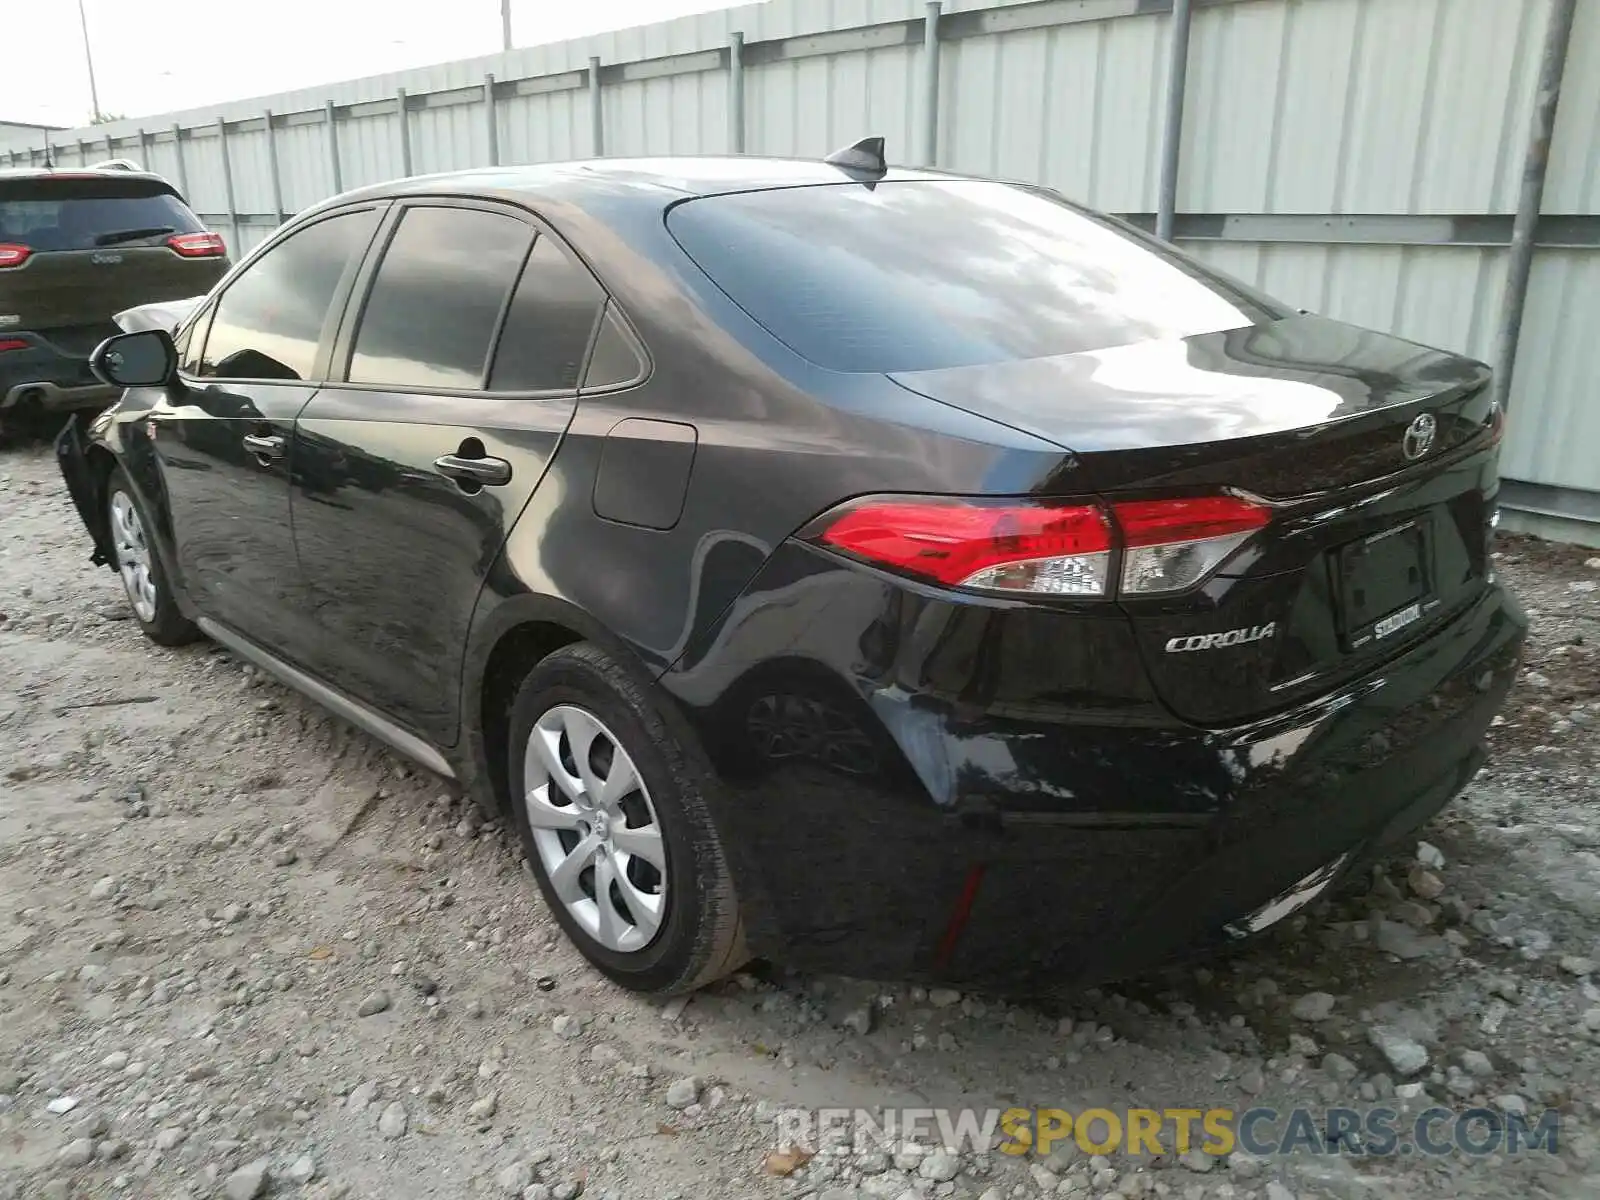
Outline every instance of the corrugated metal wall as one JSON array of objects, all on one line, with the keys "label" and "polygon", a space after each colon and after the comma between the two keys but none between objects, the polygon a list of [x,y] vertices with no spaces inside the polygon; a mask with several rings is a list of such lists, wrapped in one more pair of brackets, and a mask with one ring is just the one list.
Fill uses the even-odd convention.
[{"label": "corrugated metal wall", "polygon": [[[1294,304],[1491,360],[1549,0],[1212,0],[1196,9],[1191,40],[1175,232],[1188,250]],[[66,132],[54,139],[56,162],[67,165],[127,154],[182,182],[196,208],[241,251],[256,245],[286,215],[343,188],[411,173],[588,156],[730,152],[819,156],[868,132],[886,135],[893,160],[915,162],[925,121],[923,29],[928,6],[918,0],[774,0],[601,36],[168,116]],[[947,0],[938,17],[937,164],[954,170],[1041,180],[1091,204],[1147,223],[1157,201],[1171,0]],[[1526,483],[1519,506],[1589,522],[1550,529],[1600,538],[1600,223],[1600,0],[1579,0],[1514,388],[1504,473]],[[25,136],[0,143],[1,162],[42,162],[43,143]],[[736,129],[730,36],[742,33],[742,127]]]}]

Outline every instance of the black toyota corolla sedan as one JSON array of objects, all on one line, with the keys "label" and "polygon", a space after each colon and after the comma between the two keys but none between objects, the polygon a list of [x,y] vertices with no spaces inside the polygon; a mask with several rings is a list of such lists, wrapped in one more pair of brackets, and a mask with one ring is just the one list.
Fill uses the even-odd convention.
[{"label": "black toyota corolla sedan", "polygon": [[1526,621],[1490,562],[1501,425],[1481,363],[1285,307],[1125,225],[1036,187],[881,166],[870,144],[829,160],[657,159],[505,168],[413,179],[343,194],[297,217],[238,265],[177,330],[124,333],[95,352],[102,377],[129,390],[86,430],[70,423],[58,442],[61,467],[101,562],[119,571],[139,625],[161,645],[212,637],[514,819],[545,901],[581,951],[612,979],[643,992],[681,992],[760,956],[850,973],[1020,986],[1120,976],[1246,938],[1296,909],[1432,815],[1468,781],[1519,662]]}]

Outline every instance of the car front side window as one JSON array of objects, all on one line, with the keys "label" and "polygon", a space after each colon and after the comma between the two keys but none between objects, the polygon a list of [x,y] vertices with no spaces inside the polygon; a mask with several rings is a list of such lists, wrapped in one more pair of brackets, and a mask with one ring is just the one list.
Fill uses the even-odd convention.
[{"label": "car front side window", "polygon": [[311,379],[329,312],[349,263],[366,249],[377,223],[377,211],[368,209],[334,215],[301,229],[267,251],[234,280],[213,307],[208,331],[195,373],[202,378],[246,380],[295,381]]}]

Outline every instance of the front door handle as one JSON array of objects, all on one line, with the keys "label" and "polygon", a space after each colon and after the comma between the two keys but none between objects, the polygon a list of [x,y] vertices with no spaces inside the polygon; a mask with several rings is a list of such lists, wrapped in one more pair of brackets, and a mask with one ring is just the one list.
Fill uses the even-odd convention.
[{"label": "front door handle", "polygon": [[452,454],[438,457],[434,462],[435,469],[441,474],[459,482],[471,483],[481,486],[499,486],[509,483],[512,477],[512,466],[507,460],[493,457],[471,458]]},{"label": "front door handle", "polygon": [[246,435],[241,439],[246,450],[260,459],[277,459],[283,456],[285,444],[285,437],[278,435]]}]

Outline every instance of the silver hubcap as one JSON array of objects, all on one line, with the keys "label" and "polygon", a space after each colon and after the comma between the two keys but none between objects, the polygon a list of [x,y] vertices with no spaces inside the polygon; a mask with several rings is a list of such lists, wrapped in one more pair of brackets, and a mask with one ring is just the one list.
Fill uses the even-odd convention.
[{"label": "silver hubcap", "polygon": [[157,590],[151,567],[150,554],[137,510],[126,493],[118,491],[111,497],[110,512],[114,547],[118,568],[131,604],[141,621],[150,622],[156,618]]},{"label": "silver hubcap", "polygon": [[662,924],[667,896],[665,852],[661,828],[647,789],[632,760],[613,733],[592,714],[577,706],[561,705],[550,709],[536,721],[525,750],[525,806],[537,853],[555,894],[578,925],[599,944],[615,952],[639,951],[651,942]]}]

